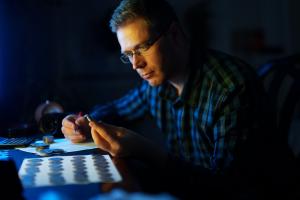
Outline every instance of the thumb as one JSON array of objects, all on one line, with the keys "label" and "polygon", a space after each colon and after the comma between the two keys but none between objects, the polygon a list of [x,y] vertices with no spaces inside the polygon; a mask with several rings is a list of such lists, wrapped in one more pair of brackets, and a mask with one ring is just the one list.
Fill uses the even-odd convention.
[{"label": "thumb", "polygon": [[112,136],[111,134],[112,130],[111,128],[112,126],[103,122],[101,122],[91,121],[90,123],[89,121],[89,126],[97,132],[106,140],[110,143],[114,141]]},{"label": "thumb", "polygon": [[75,124],[79,125],[83,125],[87,122],[86,121],[84,117],[79,117],[75,120]]}]

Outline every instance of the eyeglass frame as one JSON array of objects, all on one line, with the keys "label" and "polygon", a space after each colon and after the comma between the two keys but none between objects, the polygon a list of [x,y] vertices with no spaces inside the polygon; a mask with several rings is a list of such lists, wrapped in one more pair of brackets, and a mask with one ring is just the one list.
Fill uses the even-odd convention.
[{"label": "eyeglass frame", "polygon": [[121,53],[121,54],[120,58],[123,63],[126,64],[132,63],[133,56],[136,55],[143,55],[143,53],[147,52],[159,39],[163,36],[165,32],[160,32],[156,37],[148,39],[147,41],[143,43],[138,45],[135,49],[127,51],[126,53]]}]

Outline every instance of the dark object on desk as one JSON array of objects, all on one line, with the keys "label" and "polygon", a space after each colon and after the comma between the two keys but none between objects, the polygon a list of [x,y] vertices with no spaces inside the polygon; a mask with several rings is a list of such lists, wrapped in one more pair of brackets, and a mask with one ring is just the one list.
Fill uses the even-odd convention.
[{"label": "dark object on desk", "polygon": [[38,135],[38,131],[37,126],[36,124],[20,124],[20,125],[9,128],[5,134],[1,135],[3,137],[0,137],[0,149],[8,149],[18,147],[25,147],[30,145],[35,139]]},{"label": "dark object on desk", "polygon": [[23,187],[19,178],[17,169],[13,160],[0,160],[0,172],[1,176],[0,185],[0,193],[2,197],[7,197],[7,199],[22,200],[24,199],[23,194]]},{"label": "dark object on desk", "polygon": [[38,106],[35,111],[35,119],[38,123],[45,114],[58,113],[63,113],[64,111],[63,107],[59,103],[52,101],[46,100],[46,101],[42,103],[39,105]]},{"label": "dark object on desk", "polygon": [[42,133],[47,133],[47,134],[51,133],[54,137],[62,137],[63,135],[61,132],[61,124],[63,119],[66,115],[66,113],[49,113],[43,115],[38,123],[39,129]]}]

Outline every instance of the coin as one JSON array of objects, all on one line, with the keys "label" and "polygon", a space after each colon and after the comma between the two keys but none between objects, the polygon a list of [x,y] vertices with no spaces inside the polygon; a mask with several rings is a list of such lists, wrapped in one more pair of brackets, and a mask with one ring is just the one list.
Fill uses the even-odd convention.
[{"label": "coin", "polygon": [[47,136],[43,136],[43,142],[46,144],[50,144],[54,142],[54,136],[50,135],[45,135]]}]

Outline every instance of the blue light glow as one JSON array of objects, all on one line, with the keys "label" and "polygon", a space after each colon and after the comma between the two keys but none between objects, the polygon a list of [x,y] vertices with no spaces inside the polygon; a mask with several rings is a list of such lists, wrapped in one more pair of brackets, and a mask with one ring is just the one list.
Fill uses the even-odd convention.
[{"label": "blue light glow", "polygon": [[[4,76],[4,69],[3,64],[4,66],[3,59],[3,35],[4,37],[3,31],[0,31],[0,104],[2,101],[3,96],[4,98],[4,91],[3,84],[4,80],[3,74]],[[3,30],[4,16],[3,1],[1,1],[0,4],[0,30]]]}]

